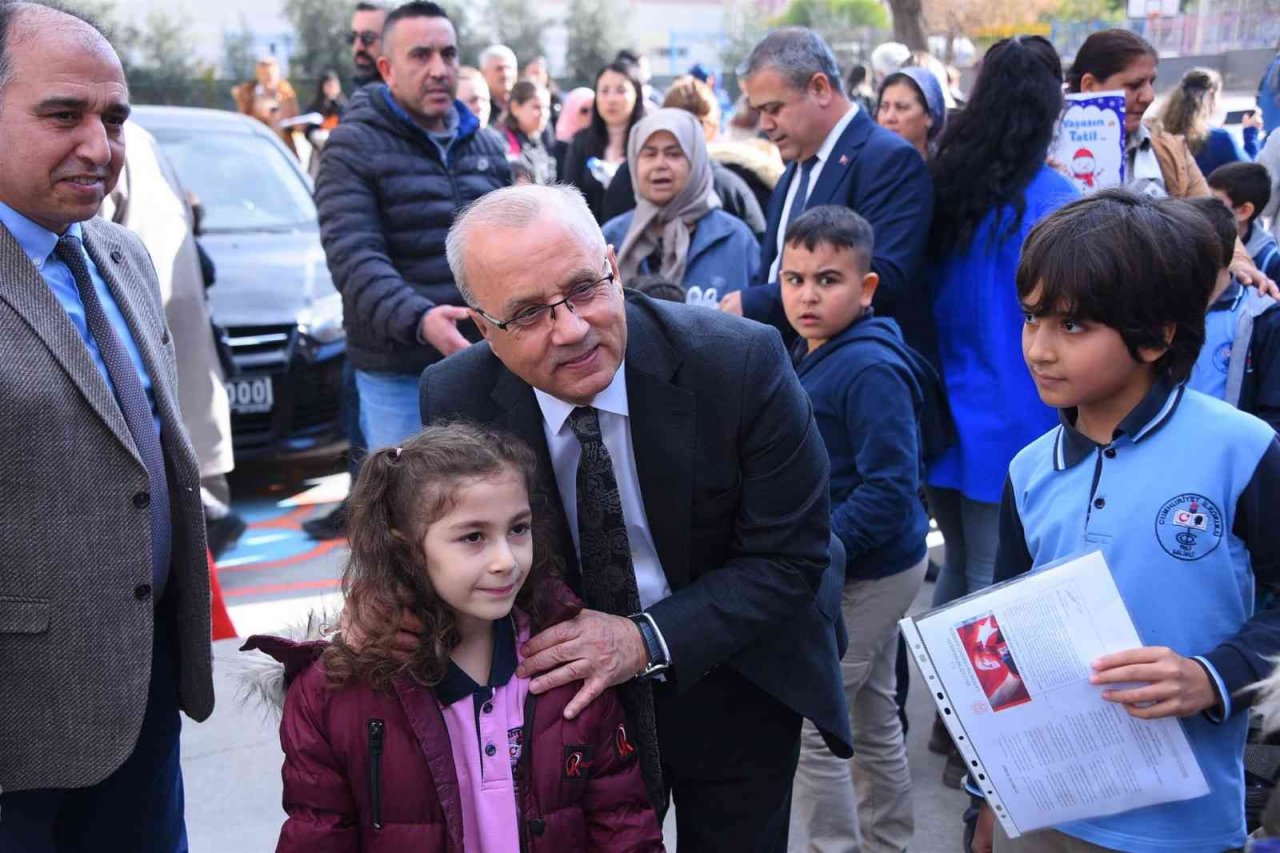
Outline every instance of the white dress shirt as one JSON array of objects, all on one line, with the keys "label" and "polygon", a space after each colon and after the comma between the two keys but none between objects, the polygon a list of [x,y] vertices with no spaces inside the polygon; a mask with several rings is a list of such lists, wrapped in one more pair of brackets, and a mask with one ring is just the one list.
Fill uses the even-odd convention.
[{"label": "white dress shirt", "polygon": [[[858,111],[857,105],[853,104],[848,111],[832,128],[816,155],[818,161],[810,173],[809,186],[806,193],[806,199],[810,196],[819,179],[821,174],[837,143]],[[789,220],[790,211],[798,188],[801,164],[797,163],[795,177],[790,183],[779,221],[777,240],[776,255],[769,272],[768,282],[777,282],[784,243],[786,224]]]},{"label": "white dress shirt", "polygon": [[[631,434],[624,362],[617,371],[610,385],[596,396],[591,404],[597,411],[603,441],[612,461],[614,475],[618,485],[641,608],[646,609],[669,596],[671,591],[660,562],[649,526],[640,489]],[[535,388],[534,393],[543,416],[544,432],[561,500],[576,550],[581,557],[577,515],[576,479],[581,447],[567,420],[576,406]],[[583,573],[590,571],[590,566],[582,566]]]}]

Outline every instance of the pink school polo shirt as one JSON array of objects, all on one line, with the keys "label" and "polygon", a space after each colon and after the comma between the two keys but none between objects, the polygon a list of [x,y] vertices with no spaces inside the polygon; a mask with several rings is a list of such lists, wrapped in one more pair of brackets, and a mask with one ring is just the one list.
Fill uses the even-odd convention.
[{"label": "pink school polo shirt", "polygon": [[461,796],[465,853],[520,853],[519,812],[514,772],[523,748],[524,705],[528,692],[528,680],[515,677],[517,640],[528,640],[527,630],[515,631],[514,614],[494,623],[494,648],[490,676],[486,685],[479,685],[453,663],[435,690],[447,726]]}]

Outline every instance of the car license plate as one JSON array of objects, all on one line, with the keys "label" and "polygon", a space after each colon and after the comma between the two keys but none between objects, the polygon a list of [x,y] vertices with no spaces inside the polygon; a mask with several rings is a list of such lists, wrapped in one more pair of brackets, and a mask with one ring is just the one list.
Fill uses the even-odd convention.
[{"label": "car license plate", "polygon": [[238,414],[252,414],[269,412],[273,406],[273,389],[271,377],[260,377],[258,378],[230,380],[226,382],[226,388],[232,412]]}]

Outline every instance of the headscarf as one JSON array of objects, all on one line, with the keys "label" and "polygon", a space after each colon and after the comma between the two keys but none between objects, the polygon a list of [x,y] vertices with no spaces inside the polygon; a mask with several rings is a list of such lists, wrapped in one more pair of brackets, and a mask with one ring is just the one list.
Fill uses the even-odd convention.
[{"label": "headscarf", "polygon": [[626,161],[634,187],[639,188],[637,169],[639,151],[654,133],[667,130],[676,139],[691,166],[687,184],[665,205],[657,205],[636,193],[636,209],[619,253],[619,267],[624,282],[637,276],[640,264],[661,244],[662,256],[659,274],[673,283],[683,283],[690,240],[690,225],[695,224],[709,212],[722,206],[714,189],[711,167],[702,126],[696,117],[683,109],[665,108],[653,111],[634,126],[629,136]]},{"label": "headscarf", "polygon": [[[558,141],[567,143],[572,141],[573,137],[580,131],[589,125],[591,120],[591,111],[590,107],[594,100],[594,92],[591,88],[581,87],[573,89],[563,100],[561,112],[556,124],[555,135]],[[581,108],[585,104],[588,108],[584,116],[581,112]]]},{"label": "headscarf", "polygon": [[926,112],[930,115],[932,122],[927,134],[927,140],[931,143],[937,138],[945,125],[946,111],[943,89],[935,74],[926,68],[916,67],[906,67],[888,76],[881,85],[876,102],[882,99],[885,89],[907,77],[915,86],[924,101]]}]

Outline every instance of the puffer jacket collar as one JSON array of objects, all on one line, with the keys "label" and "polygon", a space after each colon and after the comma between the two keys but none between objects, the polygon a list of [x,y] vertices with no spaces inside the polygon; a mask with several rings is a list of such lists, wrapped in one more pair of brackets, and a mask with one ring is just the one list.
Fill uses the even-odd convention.
[{"label": "puffer jacket collar", "polygon": [[[382,132],[390,133],[423,145],[439,158],[440,151],[423,128],[413,122],[406,111],[395,102],[388,86],[384,83],[366,86],[354,95],[343,118],[344,123],[362,123]],[[457,135],[453,144],[460,144],[474,136],[480,129],[478,120],[462,102],[455,99],[453,108],[457,116]]]}]

